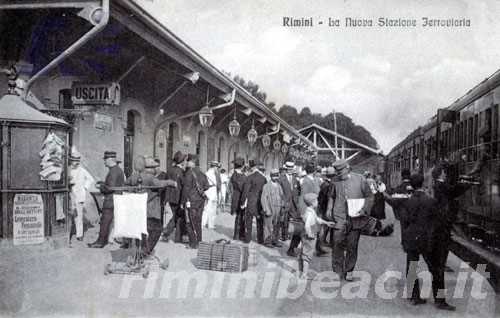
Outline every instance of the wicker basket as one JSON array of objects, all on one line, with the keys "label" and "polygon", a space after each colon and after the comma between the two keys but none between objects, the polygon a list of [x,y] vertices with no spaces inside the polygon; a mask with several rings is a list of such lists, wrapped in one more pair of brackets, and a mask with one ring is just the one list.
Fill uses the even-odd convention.
[{"label": "wicker basket", "polygon": [[197,260],[197,268],[201,269],[226,272],[242,272],[248,269],[249,250],[248,246],[242,244],[236,243],[223,239],[212,242],[200,242],[198,249]]}]

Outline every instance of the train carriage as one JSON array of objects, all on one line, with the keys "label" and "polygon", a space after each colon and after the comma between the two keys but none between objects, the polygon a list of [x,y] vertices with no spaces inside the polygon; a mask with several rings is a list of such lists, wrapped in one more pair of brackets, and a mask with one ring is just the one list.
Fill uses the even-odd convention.
[{"label": "train carriage", "polygon": [[459,219],[466,239],[471,242],[479,243],[484,250],[496,254],[500,254],[500,122],[499,116],[500,92],[500,70],[479,84],[449,106],[438,110],[436,115],[429,119],[428,122],[416,129],[390,151],[386,158],[386,179],[390,187],[395,188],[401,181],[400,172],[406,168],[413,172],[419,171],[424,174],[426,188],[432,193],[432,181],[431,172],[434,166],[441,160],[446,160],[453,164],[456,171],[455,176],[472,173],[480,184],[471,186],[465,194],[459,198],[460,204]]}]

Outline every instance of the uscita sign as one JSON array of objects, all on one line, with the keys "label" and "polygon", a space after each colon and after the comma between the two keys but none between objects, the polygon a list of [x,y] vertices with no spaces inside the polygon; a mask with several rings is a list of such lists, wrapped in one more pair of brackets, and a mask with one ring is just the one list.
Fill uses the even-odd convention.
[{"label": "uscita sign", "polygon": [[115,83],[106,83],[100,84],[75,82],[72,86],[72,101],[74,105],[118,105],[120,101],[120,88],[119,84]]}]

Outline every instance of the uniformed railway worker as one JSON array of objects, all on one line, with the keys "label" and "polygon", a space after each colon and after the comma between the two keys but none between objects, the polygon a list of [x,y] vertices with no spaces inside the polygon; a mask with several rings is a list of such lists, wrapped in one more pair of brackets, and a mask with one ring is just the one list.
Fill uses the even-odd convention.
[{"label": "uniformed railway worker", "polygon": [[[332,251],[332,265],[333,271],[337,273],[341,279],[352,280],[352,271],[354,270],[357,260],[357,254],[360,235],[362,231],[372,232],[374,229],[367,229],[371,224],[369,214],[373,204],[373,195],[365,178],[361,175],[350,172],[349,164],[343,158],[334,162],[334,168],[337,174],[333,179],[332,193],[330,196],[327,209],[327,214],[330,220],[336,221]],[[350,217],[348,213],[348,199],[364,199],[364,203],[361,209],[361,215],[356,217]]]},{"label": "uniformed railway worker", "polygon": [[114,209],[113,198],[113,187],[123,187],[125,178],[123,170],[118,165],[117,156],[115,151],[105,151],[103,159],[105,165],[109,170],[104,182],[98,183],[100,187],[100,192],[104,194],[104,198],[100,223],[100,227],[98,239],[94,242],[87,245],[93,248],[103,248],[108,242],[110,227],[113,220],[113,213]]}]

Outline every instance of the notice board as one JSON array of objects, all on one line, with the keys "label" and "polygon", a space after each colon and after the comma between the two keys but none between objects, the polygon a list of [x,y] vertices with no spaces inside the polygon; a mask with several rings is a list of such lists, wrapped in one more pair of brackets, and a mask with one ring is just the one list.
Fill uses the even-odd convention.
[{"label": "notice board", "polygon": [[14,245],[35,244],[44,242],[44,208],[42,196],[39,194],[24,194],[20,193],[15,195],[13,205],[13,241]]}]

